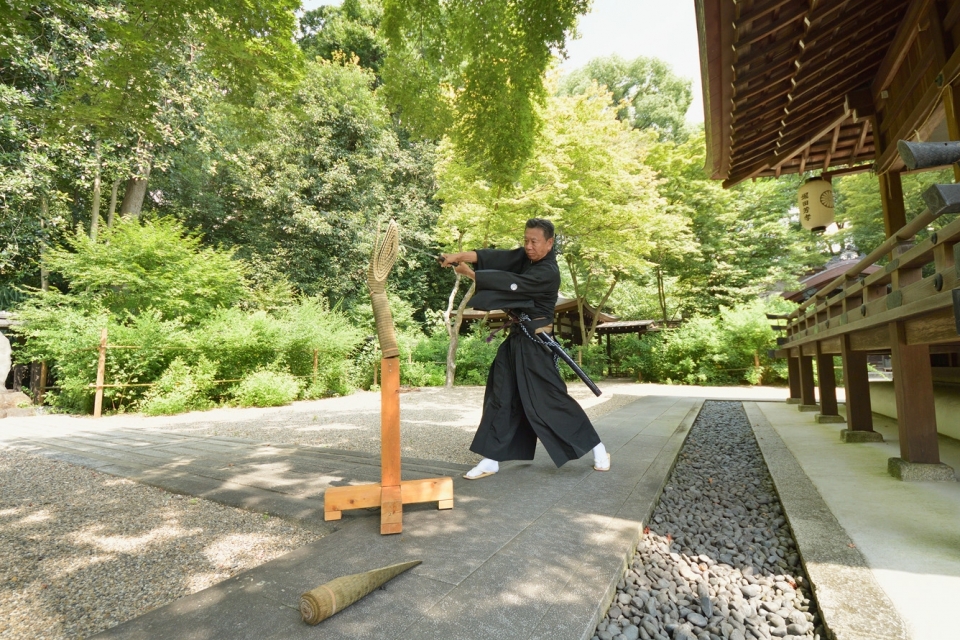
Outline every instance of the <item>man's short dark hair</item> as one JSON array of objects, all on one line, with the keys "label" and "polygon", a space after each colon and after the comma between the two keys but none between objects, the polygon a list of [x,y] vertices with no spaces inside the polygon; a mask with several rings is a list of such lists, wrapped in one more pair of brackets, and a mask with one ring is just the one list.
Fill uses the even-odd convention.
[{"label": "man's short dark hair", "polygon": [[539,218],[532,218],[526,221],[526,229],[540,228],[543,232],[545,239],[550,239],[554,237],[555,233],[555,229],[553,223],[547,219]]}]

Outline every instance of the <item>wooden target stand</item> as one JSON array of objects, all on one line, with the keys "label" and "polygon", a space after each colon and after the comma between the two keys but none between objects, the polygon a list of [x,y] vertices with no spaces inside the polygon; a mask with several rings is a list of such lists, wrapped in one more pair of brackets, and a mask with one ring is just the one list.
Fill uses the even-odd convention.
[{"label": "wooden target stand", "polygon": [[400,365],[398,357],[381,359],[381,483],[327,488],[324,498],[324,517],[326,521],[339,520],[345,510],[381,507],[381,535],[402,533],[402,505],[437,501],[440,510],[453,508],[453,482],[451,477],[401,481],[400,435]]}]

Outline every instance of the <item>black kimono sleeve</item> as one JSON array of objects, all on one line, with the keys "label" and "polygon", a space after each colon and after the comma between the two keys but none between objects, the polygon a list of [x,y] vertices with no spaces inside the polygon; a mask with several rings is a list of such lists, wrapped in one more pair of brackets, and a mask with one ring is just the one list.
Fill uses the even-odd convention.
[{"label": "black kimono sleeve", "polygon": [[[536,300],[547,297],[553,300],[544,305],[550,312],[556,300],[556,293],[560,284],[560,276],[555,260],[545,260],[535,263],[530,263],[522,249],[519,249],[519,265],[518,272],[488,268],[478,269],[475,275],[477,292],[470,303],[473,308],[483,310],[505,309],[522,310],[533,310],[537,307]],[[482,266],[487,267],[491,261],[482,261],[478,259],[478,267]],[[500,264],[506,265],[511,256],[504,256]]]},{"label": "black kimono sleeve", "polygon": [[476,250],[478,258],[476,265],[476,270],[494,270],[515,272],[519,273],[527,258],[523,248],[517,248],[513,250],[481,249]]}]

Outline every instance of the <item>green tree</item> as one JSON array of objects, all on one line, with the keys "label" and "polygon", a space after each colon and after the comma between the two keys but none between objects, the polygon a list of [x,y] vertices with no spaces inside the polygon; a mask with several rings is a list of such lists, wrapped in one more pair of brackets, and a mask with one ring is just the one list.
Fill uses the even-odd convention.
[{"label": "green tree", "polygon": [[383,32],[390,48],[383,69],[386,95],[404,127],[432,139],[447,133],[466,162],[477,169],[486,181],[501,187],[509,187],[520,174],[525,161],[532,155],[541,121],[537,110],[545,98],[544,75],[556,52],[563,53],[565,41],[578,16],[586,12],[590,0],[543,0],[524,2],[509,0],[457,0],[452,2],[384,0]]},{"label": "green tree", "polygon": [[616,55],[591,60],[586,66],[571,73],[564,78],[560,86],[560,95],[574,95],[586,93],[592,83],[596,83],[611,93],[611,102],[618,107],[618,117],[639,129],[654,129],[661,140],[682,141],[687,135],[686,116],[693,99],[690,79],[678,77],[667,63],[657,58],[643,56],[627,61]]},{"label": "green tree", "polygon": [[[482,174],[460,158],[452,145],[445,146],[437,170],[443,209],[438,228],[440,241],[451,247],[516,246],[525,219],[544,216],[553,220],[558,229],[557,243],[577,299],[602,308],[618,283],[624,276],[644,267],[652,233],[658,224],[654,213],[659,204],[654,173],[643,163],[649,143],[648,136],[618,121],[608,107],[608,95],[595,89],[585,95],[549,98],[543,112],[544,129],[531,158],[513,189],[506,191],[483,179]],[[587,342],[594,336],[595,324],[587,329]]]},{"label": "green tree", "polygon": [[[841,177],[834,182],[837,224],[841,227],[837,238],[845,247],[857,250],[863,254],[869,253],[886,239],[879,182],[875,174],[870,172]],[[922,197],[923,192],[933,184],[948,184],[954,182],[951,169],[902,176],[907,222],[926,209]],[[946,216],[933,223],[934,228],[938,228],[954,217]],[[926,237],[928,231],[922,230],[918,237]]]},{"label": "green tree", "polygon": [[119,318],[155,311],[161,320],[176,320],[185,324],[194,323],[208,316],[217,309],[234,305],[246,296],[246,271],[242,263],[235,261],[230,253],[201,247],[200,240],[171,218],[141,224],[134,220],[122,220],[93,240],[81,232],[71,238],[66,248],[51,251],[47,257],[49,268],[58,273],[69,283],[68,296],[81,308],[101,308]]},{"label": "green tree", "polygon": [[666,202],[666,210],[687,220],[692,237],[672,235],[673,244],[660,260],[666,282],[672,281],[674,290],[666,295],[680,301],[678,310],[685,318],[698,314],[709,316],[718,314],[720,306],[734,307],[770,289],[791,285],[807,272],[823,265],[830,254],[826,240],[802,230],[795,212],[799,177],[786,176],[778,180],[757,180],[724,191],[718,182],[709,179],[703,169],[705,158],[704,134],[701,127],[683,142],[666,141],[652,148],[648,160],[662,181],[658,190]]},{"label": "green tree", "polygon": [[383,13],[382,5],[379,0],[345,0],[340,6],[326,5],[305,13],[299,20],[298,44],[309,59],[318,57],[333,61],[338,52],[350,56],[356,56],[360,66],[378,72],[386,54],[386,43],[379,29]]},{"label": "green tree", "polygon": [[280,274],[304,295],[324,295],[333,306],[341,302],[345,309],[367,302],[366,274],[371,243],[378,225],[393,217],[401,224],[403,247],[391,279],[392,288],[416,307],[421,322],[426,308],[440,308],[450,276],[437,270],[431,257],[436,251],[431,231],[440,209],[434,202],[433,147],[430,143],[408,143],[398,136],[384,103],[374,91],[374,73],[342,58],[338,61],[309,61],[294,93],[263,92],[258,98],[259,132],[253,137],[234,122],[235,111],[227,105],[213,103],[203,109],[206,118],[202,135],[187,141],[173,156],[169,167],[152,178],[161,197],[147,207],[153,215],[174,215],[193,228],[203,229],[206,242],[235,247],[239,255],[255,266],[254,278],[265,287]]}]

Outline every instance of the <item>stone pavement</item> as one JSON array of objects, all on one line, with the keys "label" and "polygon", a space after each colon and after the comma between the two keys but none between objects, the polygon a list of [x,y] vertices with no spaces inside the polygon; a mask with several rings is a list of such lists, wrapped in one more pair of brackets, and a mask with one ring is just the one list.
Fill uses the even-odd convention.
[{"label": "stone pavement", "polygon": [[[844,424],[816,424],[812,414],[799,413],[796,407],[779,403],[745,404],[766,458],[823,609],[825,601],[848,609],[831,628],[840,637],[870,639],[886,637],[889,630],[880,622],[894,610],[904,621],[907,635],[916,640],[956,640],[960,635],[957,629],[957,604],[960,600],[960,482],[902,482],[887,474],[887,458],[900,456],[896,421],[874,414],[874,426],[886,439],[881,443],[842,444],[839,436]],[[955,469],[960,469],[960,442],[940,437],[941,459]],[[811,492],[792,498],[798,484],[811,483]],[[869,596],[873,583],[883,590],[879,596]],[[825,507],[825,517],[816,515],[817,502]],[[804,534],[809,535],[814,545],[804,548]],[[838,537],[851,546],[837,549]],[[851,581],[863,568],[867,577]],[[859,633],[854,628],[857,623],[849,613],[859,616]],[[793,459],[798,468],[790,476]],[[790,453],[777,452],[782,447]]]},{"label": "stone pavement", "polygon": [[[100,634],[101,638],[326,638],[478,639],[483,638],[589,638],[608,604],[703,400],[688,397],[645,397],[595,422],[614,459],[611,473],[593,472],[591,456],[556,469],[541,449],[532,463],[505,463],[496,476],[473,482],[460,479],[462,465],[404,459],[404,479],[446,475],[455,477],[455,509],[443,512],[430,505],[405,506],[403,535],[379,536],[379,513],[365,510],[345,513],[342,521],[322,524],[322,495],[326,487],[378,481],[380,460],[371,455],[301,446],[271,445],[221,437],[198,437],[180,433],[98,427],[94,422],[83,432],[67,429],[17,428],[0,436],[5,444],[176,491],[298,520],[329,531],[322,540]],[[418,558],[424,563],[314,629],[301,623],[297,609],[299,594],[334,577]]]}]

